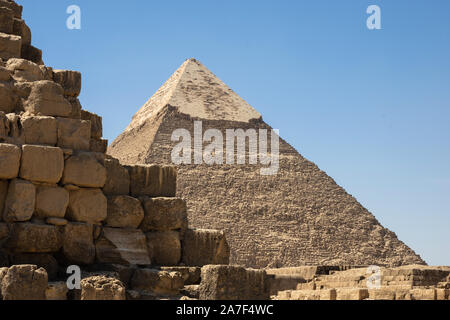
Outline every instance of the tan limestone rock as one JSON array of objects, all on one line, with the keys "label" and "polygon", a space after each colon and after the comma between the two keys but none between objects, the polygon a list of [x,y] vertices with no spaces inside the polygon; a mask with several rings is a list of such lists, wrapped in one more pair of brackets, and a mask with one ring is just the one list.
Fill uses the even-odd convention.
[{"label": "tan limestone rock", "polygon": [[130,192],[130,177],[127,169],[121,165],[117,159],[107,159],[103,162],[107,172],[107,176],[105,185],[103,189],[104,193],[108,195],[128,195]]},{"label": "tan limestone rock", "polygon": [[58,146],[71,149],[88,151],[90,147],[90,124],[88,121],[75,119],[58,118]]},{"label": "tan limestone rock", "polygon": [[14,21],[14,11],[6,7],[2,7],[0,4],[0,32],[6,33],[9,34],[13,33]]},{"label": "tan limestone rock", "polygon": [[64,282],[49,282],[45,292],[45,300],[54,301],[62,301],[67,300],[68,288],[66,283]]},{"label": "tan limestone rock", "polygon": [[43,269],[33,265],[16,265],[8,269],[1,283],[1,291],[4,300],[45,300],[45,291],[48,285],[48,279],[47,272]]},{"label": "tan limestone rock", "polygon": [[7,222],[22,222],[30,220],[34,212],[35,208],[35,204],[36,190],[35,186],[31,183],[27,181],[18,179],[13,179],[9,184],[8,191],[5,202],[5,207],[3,213],[3,220]]},{"label": "tan limestone rock", "polygon": [[17,253],[53,253],[58,252],[62,245],[62,239],[63,241],[62,232],[57,227],[43,224],[25,223],[14,223],[11,228],[10,237],[7,242],[6,246],[13,251]]},{"label": "tan limestone rock", "polygon": [[14,18],[13,30],[13,34],[21,37],[22,40],[22,44],[30,45],[32,36],[31,35],[31,31],[23,19]]},{"label": "tan limestone rock", "polygon": [[96,243],[96,253],[98,262],[103,263],[107,263],[129,265],[135,264],[136,265],[150,265],[150,260],[147,248],[146,239],[145,235],[140,230],[130,229],[104,228],[101,236]]},{"label": "tan limestone rock", "polygon": [[224,232],[215,230],[188,229],[184,235],[183,244],[183,261],[186,265],[193,266],[203,266],[209,264],[229,264],[230,250]]},{"label": "tan limestone rock", "polygon": [[106,219],[107,215],[107,200],[100,189],[81,189],[69,192],[69,205],[66,217],[70,220],[78,222],[84,222],[88,223],[97,224],[101,222]]},{"label": "tan limestone rock", "polygon": [[12,72],[12,75],[15,80],[21,82],[32,82],[37,81],[44,80],[44,74],[41,69],[40,66],[30,61],[23,59],[13,58],[15,59],[9,59],[6,65],[7,69]]},{"label": "tan limestone rock", "polygon": [[0,179],[13,179],[17,177],[19,170],[20,164],[20,160],[22,152],[20,148],[14,145],[10,144],[6,144],[0,143]]},{"label": "tan limestone rock", "polygon": [[24,145],[22,148],[22,155],[20,173],[20,177],[24,179],[36,182],[49,183],[54,184],[60,182],[64,168],[64,158],[63,151],[59,148],[46,146]]},{"label": "tan limestone rock", "polygon": [[138,228],[142,221],[144,217],[144,210],[142,207],[141,203],[138,199],[128,196],[108,196],[108,215],[106,221],[106,225],[110,227],[121,228]]},{"label": "tan limestone rock", "polygon": [[177,171],[175,167],[171,166],[147,165],[128,166],[127,168],[130,174],[130,187],[131,195],[136,197],[140,196],[159,197],[174,197],[176,193],[176,185]]},{"label": "tan limestone rock", "polygon": [[95,249],[93,235],[93,225],[84,223],[70,223],[65,226],[64,231],[64,238],[63,243],[62,252],[66,260],[70,263],[84,265],[93,264],[95,257]]},{"label": "tan limestone rock", "polygon": [[36,194],[36,217],[41,218],[64,218],[66,213],[67,208],[69,203],[69,192],[63,188],[59,187],[51,186],[38,186]]},{"label": "tan limestone rock", "polygon": [[125,287],[121,281],[117,279],[109,277],[103,276],[94,276],[92,277],[86,278],[81,281],[81,300],[126,300],[126,291]]},{"label": "tan limestone rock", "polygon": [[188,225],[186,202],[182,199],[176,198],[155,198],[143,197],[141,198],[145,212],[145,216],[140,228],[145,232],[154,231],[163,231],[178,230],[184,233]]},{"label": "tan limestone rock", "polygon": [[21,124],[25,139],[25,143],[28,144],[44,145],[55,146],[57,142],[57,124],[56,119],[52,117],[40,116],[35,116],[33,117],[21,117]]},{"label": "tan limestone rock", "polygon": [[85,110],[81,110],[81,119],[83,120],[87,120],[91,122],[91,137],[94,139],[101,139],[103,135],[102,118],[96,114],[89,112]]},{"label": "tan limestone rock", "polygon": [[69,102],[63,97],[63,88],[58,84],[54,82],[46,80],[36,81],[31,83],[31,92],[24,104],[24,109],[31,114],[60,117],[64,117],[70,115],[72,108]]},{"label": "tan limestone rock", "polygon": [[183,288],[184,284],[183,277],[179,272],[175,272],[161,271],[153,269],[137,269],[134,274],[131,281],[131,287],[133,290],[140,291],[149,292],[157,294],[170,295],[175,295],[179,293],[179,290]]},{"label": "tan limestone rock", "polygon": [[61,85],[64,90],[64,96],[76,97],[80,94],[81,90],[81,73],[77,71],[63,70],[53,70],[53,80],[57,83]]},{"label": "tan limestone rock", "polygon": [[104,187],[106,180],[106,170],[104,166],[97,161],[93,154],[89,153],[81,153],[72,156],[65,161],[65,168],[62,181],[63,184],[73,184],[81,187],[96,188],[100,188]]},{"label": "tan limestone rock", "polygon": [[173,231],[158,231],[154,232],[150,232],[146,233],[147,241],[147,245],[150,254],[151,260],[153,265],[168,266],[175,266],[180,263],[181,257],[181,245],[180,236],[179,232]]},{"label": "tan limestone rock", "polygon": [[7,34],[3,33],[0,32],[0,58],[5,59],[16,58],[20,58],[21,56],[21,50],[22,42],[21,37],[14,35]]}]

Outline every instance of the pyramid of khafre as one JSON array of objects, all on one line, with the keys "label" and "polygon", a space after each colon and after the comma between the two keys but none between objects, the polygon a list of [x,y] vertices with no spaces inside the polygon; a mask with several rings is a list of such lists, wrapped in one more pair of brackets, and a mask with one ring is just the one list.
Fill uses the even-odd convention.
[{"label": "pyramid of khafre", "polygon": [[[400,265],[425,263],[417,254],[397,238],[394,233],[381,226],[374,216],[324,172],[313,163],[305,159],[285,141],[279,140],[279,169],[277,175],[260,175],[261,165],[239,164],[184,164],[179,166],[178,195],[188,201],[190,226],[201,228],[225,229],[231,248],[231,262],[252,267],[309,265],[314,264],[337,265]],[[127,164],[172,163],[171,152],[179,141],[172,141],[172,133],[177,129],[184,128],[193,134],[196,121],[201,121],[203,133],[209,129],[219,129],[225,137],[226,129],[271,129],[262,119],[261,115],[195,59],[188,59],[136,114],[128,128],[109,146],[108,153]]]}]

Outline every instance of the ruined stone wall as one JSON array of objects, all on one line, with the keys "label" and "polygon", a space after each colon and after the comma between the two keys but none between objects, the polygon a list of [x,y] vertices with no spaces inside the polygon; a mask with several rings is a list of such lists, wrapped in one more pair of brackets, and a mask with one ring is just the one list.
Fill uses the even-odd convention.
[{"label": "ruined stone wall", "polygon": [[[394,233],[381,226],[374,216],[316,165],[299,155],[296,150],[280,139],[280,170],[276,176],[261,176],[259,165],[240,165],[180,165],[178,172],[179,179],[177,195],[187,200],[190,225],[199,228],[212,228],[224,230],[231,246],[231,263],[253,267],[271,267],[325,264],[330,265],[400,265],[416,263],[421,264],[425,262],[396,237]],[[173,131],[180,128],[188,129],[193,138],[194,120],[202,120],[203,132],[209,129],[219,129],[225,138],[225,130],[237,128],[244,129],[255,128],[271,129],[262,121],[252,123],[195,119],[180,113],[169,106],[144,125],[123,133],[109,148],[108,152],[125,162],[134,163],[154,163],[171,164],[171,153],[177,142],[170,141]],[[151,144],[147,153],[134,154],[126,151],[126,145],[155,127],[159,130],[149,140]]]},{"label": "ruined stone wall", "polygon": [[83,109],[78,99],[81,89],[81,73],[74,71],[56,70],[43,64],[41,51],[31,46],[31,32],[21,17],[22,8],[12,1],[0,0],[0,267],[28,264],[44,267],[50,279],[65,277],[65,267],[73,264],[87,267],[92,265],[175,266],[187,262],[198,266],[209,263],[228,263],[229,251],[223,232],[188,229],[186,201],[176,197],[177,168],[162,165],[122,166],[117,159],[105,155],[107,143],[102,137],[102,118]]}]

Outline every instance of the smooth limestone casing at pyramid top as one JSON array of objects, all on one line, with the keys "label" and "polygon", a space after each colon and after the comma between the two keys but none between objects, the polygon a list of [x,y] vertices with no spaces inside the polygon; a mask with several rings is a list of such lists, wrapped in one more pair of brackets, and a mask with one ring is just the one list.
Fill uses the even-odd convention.
[{"label": "smooth limestone casing at pyramid top", "polygon": [[[179,180],[177,195],[186,199],[188,204],[190,226],[202,228],[214,228],[225,230],[231,249],[231,262],[251,267],[311,265],[315,264],[340,265],[400,265],[425,263],[417,254],[397,238],[395,234],[381,225],[374,216],[324,172],[313,163],[304,158],[285,141],[280,140],[280,168],[276,176],[260,176],[260,165],[180,165],[178,173]],[[171,151],[177,143],[170,140],[174,129],[185,128],[193,134],[195,120],[202,120],[203,131],[211,128],[221,130],[225,137],[225,129],[271,128],[262,119],[261,115],[229,88],[197,60],[189,58],[136,114],[128,127],[108,148],[109,154],[128,164],[162,163],[171,164]]]}]

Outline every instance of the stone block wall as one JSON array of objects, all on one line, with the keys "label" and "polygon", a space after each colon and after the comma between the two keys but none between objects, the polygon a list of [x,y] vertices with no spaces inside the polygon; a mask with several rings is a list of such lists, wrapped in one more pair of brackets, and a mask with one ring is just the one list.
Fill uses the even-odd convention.
[{"label": "stone block wall", "polygon": [[[188,230],[186,201],[176,197],[177,171],[175,167],[163,165],[123,166],[118,160],[106,155],[108,141],[102,138],[102,117],[83,109],[78,98],[83,83],[80,72],[65,70],[56,70],[43,64],[41,51],[31,45],[31,31],[21,17],[22,7],[12,1],[0,0],[0,267],[10,268],[14,265],[34,265],[26,273],[40,272],[35,266],[44,268],[50,281],[65,276],[65,267],[75,264],[85,268],[98,265],[120,265],[137,267],[176,266],[190,262],[194,267],[212,263],[228,263],[229,250],[223,233],[205,230],[201,231]],[[102,278],[85,280],[87,291],[84,297],[92,297],[95,288],[102,285]],[[52,298],[61,291],[59,285],[52,284],[47,291],[40,291],[37,297],[41,298],[46,294]],[[10,297],[7,279],[5,297]]]}]

